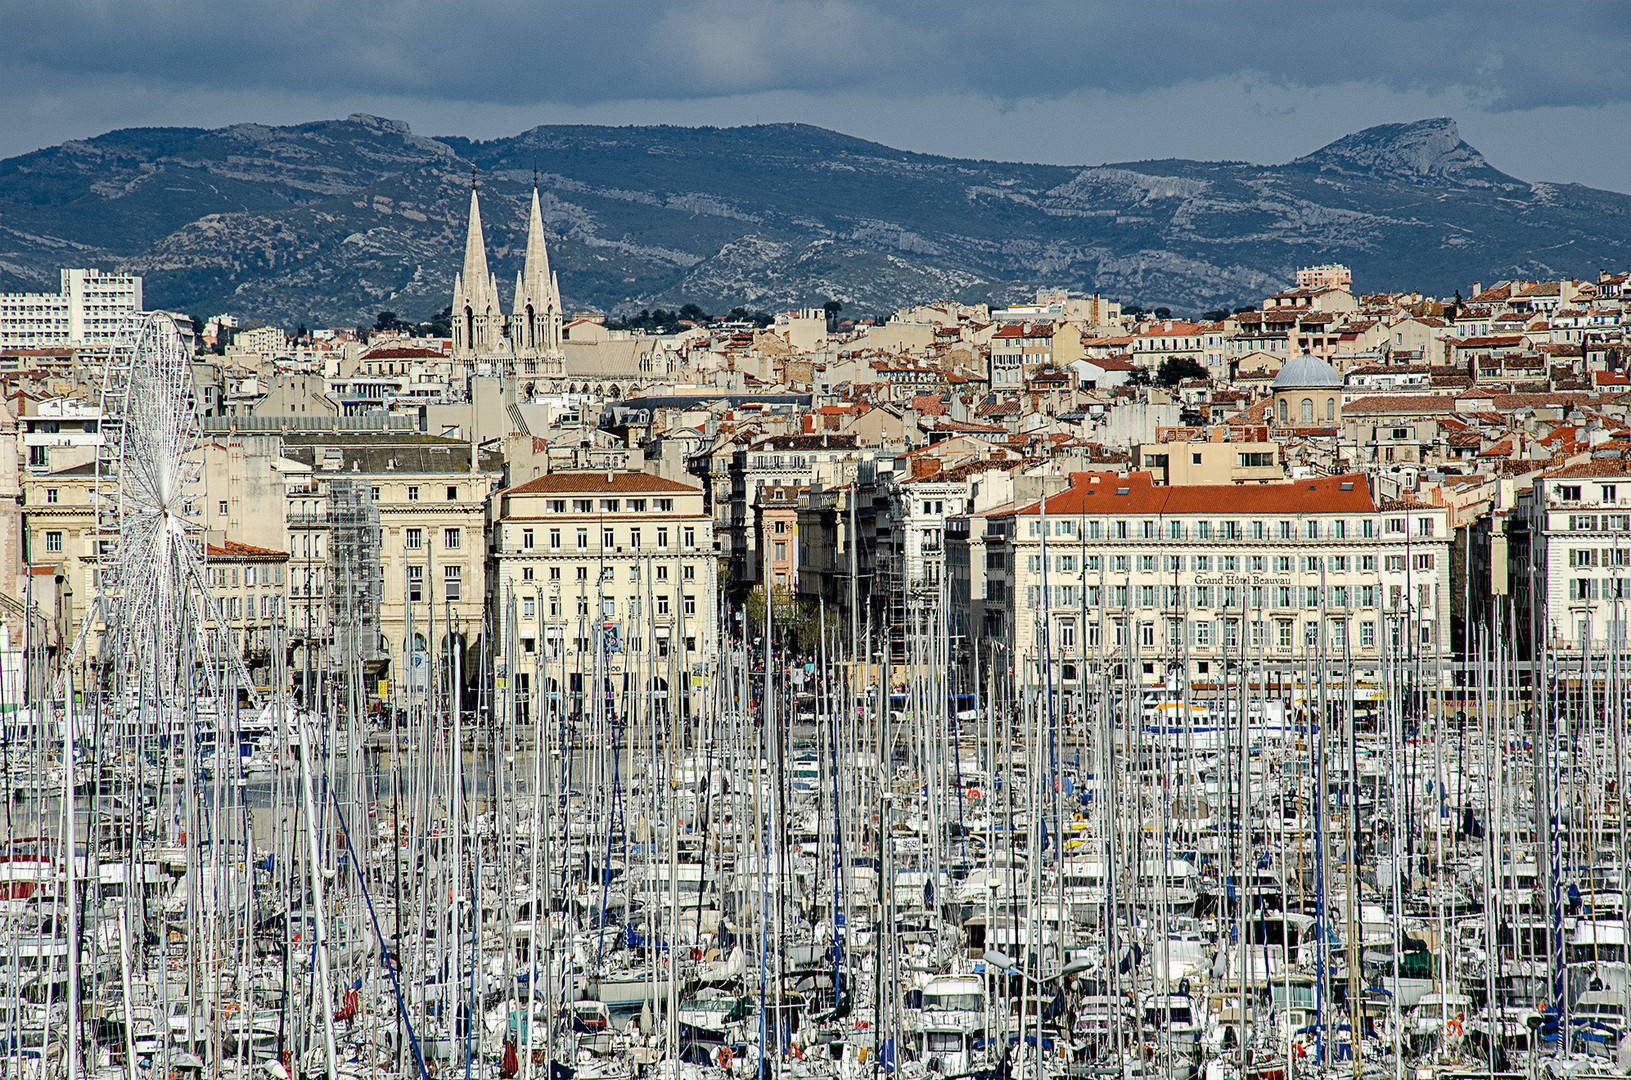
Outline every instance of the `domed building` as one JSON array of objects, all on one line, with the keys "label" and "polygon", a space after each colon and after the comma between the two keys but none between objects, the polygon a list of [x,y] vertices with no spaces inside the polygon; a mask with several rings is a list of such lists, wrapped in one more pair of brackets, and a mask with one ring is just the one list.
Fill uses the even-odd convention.
[{"label": "domed building", "polygon": [[1272,382],[1273,407],[1272,418],[1278,426],[1300,427],[1331,426],[1340,421],[1344,383],[1342,376],[1324,360],[1305,352],[1293,358],[1284,364]]}]

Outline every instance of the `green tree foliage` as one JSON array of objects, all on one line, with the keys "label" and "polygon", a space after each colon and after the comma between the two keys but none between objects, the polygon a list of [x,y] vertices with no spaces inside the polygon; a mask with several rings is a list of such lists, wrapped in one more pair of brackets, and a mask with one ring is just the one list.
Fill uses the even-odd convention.
[{"label": "green tree foliage", "polygon": [[[777,644],[802,649],[814,648],[819,637],[819,618],[816,606],[811,601],[799,599],[787,586],[777,585],[771,588],[771,609],[772,625]],[[758,585],[749,594],[745,604],[750,636],[762,636],[765,615],[765,597],[763,585]]]},{"label": "green tree foliage", "polygon": [[418,336],[431,337],[450,337],[452,332],[452,312],[450,304],[438,312],[427,322],[419,324],[413,328],[413,333]]},{"label": "green tree foliage", "polygon": [[1155,378],[1156,384],[1166,387],[1173,387],[1188,379],[1209,379],[1208,372],[1202,364],[1190,357],[1174,356],[1163,360]]}]

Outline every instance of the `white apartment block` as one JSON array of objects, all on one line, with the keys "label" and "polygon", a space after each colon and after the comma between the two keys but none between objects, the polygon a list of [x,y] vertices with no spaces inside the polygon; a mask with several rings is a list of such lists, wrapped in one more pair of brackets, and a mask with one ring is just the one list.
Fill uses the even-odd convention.
[{"label": "white apartment block", "polygon": [[1519,493],[1510,525],[1507,569],[1521,636],[1527,639],[1533,633],[1555,653],[1580,655],[1582,648],[1599,655],[1627,646],[1626,622],[1631,616],[1631,478],[1624,460],[1587,461],[1538,478],[1529,491]]},{"label": "white apartment block", "polygon": [[1281,685],[1298,684],[1320,661],[1352,668],[1360,679],[1376,679],[1387,658],[1419,660],[1427,680],[1449,656],[1449,545],[1445,509],[1412,503],[1376,505],[1362,476],[1343,476],[1269,485],[1156,486],[1150,473],[1116,474],[1081,473],[1069,488],[1041,503],[996,508],[947,531],[955,550],[947,559],[961,632],[979,637],[984,657],[1007,645],[1019,687],[1037,688],[1051,664],[1054,685],[1070,694],[1108,668],[1156,685],[1178,670],[1195,684],[1218,683],[1244,659],[1249,671],[1273,672]]},{"label": "white apartment block", "polygon": [[59,293],[0,293],[0,350],[109,345],[120,323],[129,312],[142,310],[142,277],[135,275],[106,274],[96,269],[61,269],[61,285]]},{"label": "white apartment block", "polygon": [[[604,703],[622,717],[669,716],[670,701],[677,701],[681,716],[698,715],[715,637],[713,520],[705,507],[702,489],[644,473],[609,471],[549,473],[498,493],[492,541],[492,601],[502,663],[516,665],[516,691],[523,702],[532,700],[540,688],[551,703],[579,715]],[[598,704],[591,695],[599,684],[605,697]]]}]

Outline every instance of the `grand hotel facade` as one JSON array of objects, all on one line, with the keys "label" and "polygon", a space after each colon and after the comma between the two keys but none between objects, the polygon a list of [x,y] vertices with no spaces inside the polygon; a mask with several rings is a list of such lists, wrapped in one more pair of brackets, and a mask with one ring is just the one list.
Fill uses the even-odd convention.
[{"label": "grand hotel facade", "polygon": [[1022,693],[1048,684],[1069,697],[1106,672],[1158,686],[1182,670],[1192,686],[1219,685],[1243,664],[1254,684],[1260,674],[1279,686],[1302,683],[1323,664],[1379,682],[1384,664],[1408,664],[1416,683],[1441,680],[1450,654],[1450,537],[1444,509],[1414,503],[1376,502],[1362,474],[1261,485],[1160,486],[1148,472],[1072,474],[1070,486],[1042,501],[1001,506],[947,523],[947,576],[957,642],[966,664],[974,651],[1012,670]]}]

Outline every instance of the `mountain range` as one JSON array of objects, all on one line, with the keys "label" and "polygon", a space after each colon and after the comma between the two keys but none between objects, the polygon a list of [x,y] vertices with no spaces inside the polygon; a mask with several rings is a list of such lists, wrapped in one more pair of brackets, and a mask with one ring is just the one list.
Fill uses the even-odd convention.
[{"label": "mountain range", "polygon": [[847,313],[865,315],[928,299],[1011,300],[1048,285],[1187,312],[1252,303],[1290,284],[1297,267],[1336,261],[1352,267],[1356,290],[1415,290],[1445,295],[1479,280],[1583,276],[1631,262],[1631,196],[1577,185],[1524,182],[1494,169],[1446,118],[1368,128],[1283,165],[1165,160],[1087,167],[975,161],[901,151],[812,126],[785,124],[732,128],[541,126],[508,138],[419,137],[402,122],[361,115],[289,126],[124,129],[0,161],[0,291],[56,291],[58,267],[95,266],[144,274],[147,305],[206,315],[227,312],[289,327],[369,323],[382,308],[420,320],[447,305],[462,252],[469,185],[479,183],[490,260],[506,301],[523,256],[527,199],[537,183],[566,307],[618,312],[695,302],[713,312],[739,305],[769,310],[841,300]]}]

